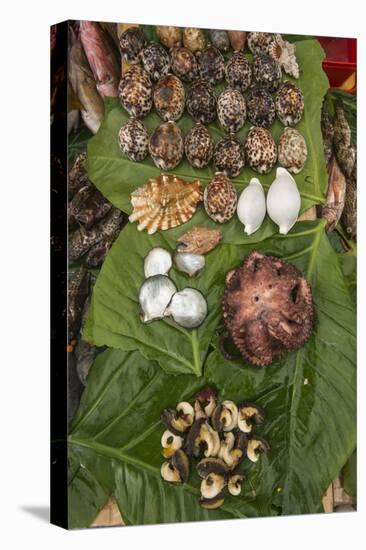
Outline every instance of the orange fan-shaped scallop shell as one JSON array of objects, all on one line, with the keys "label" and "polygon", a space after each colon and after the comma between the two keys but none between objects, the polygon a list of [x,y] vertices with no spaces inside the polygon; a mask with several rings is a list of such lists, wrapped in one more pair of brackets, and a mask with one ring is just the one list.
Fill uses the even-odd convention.
[{"label": "orange fan-shaped scallop shell", "polygon": [[149,234],[153,234],[159,229],[164,230],[178,226],[186,222],[191,219],[196,210],[198,202],[202,200],[203,196],[200,182],[196,181],[189,183],[171,175],[162,175],[157,178],[152,178],[144,185],[136,189],[131,195],[131,203],[133,207],[133,211],[129,218],[130,223],[138,220],[139,224],[137,228],[140,232],[145,228]]}]

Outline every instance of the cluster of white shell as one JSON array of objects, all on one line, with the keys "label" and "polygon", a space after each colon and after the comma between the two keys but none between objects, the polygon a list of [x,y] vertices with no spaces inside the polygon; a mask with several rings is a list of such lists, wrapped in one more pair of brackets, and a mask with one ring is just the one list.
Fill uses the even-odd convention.
[{"label": "cluster of white shell", "polygon": [[239,220],[243,223],[245,234],[250,235],[258,230],[261,226],[267,212],[272,221],[278,225],[280,234],[287,234],[297,221],[301,205],[301,197],[295,181],[291,175],[286,169],[279,167],[276,172],[276,177],[270,186],[266,197],[262,186],[260,182],[257,178],[252,178],[249,184],[240,195],[237,207],[237,213]]},{"label": "cluster of white shell", "polygon": [[202,507],[212,509],[220,507],[224,501],[224,490],[227,486],[229,494],[236,496],[240,494],[245,475],[238,470],[246,457],[253,462],[257,462],[262,454],[270,449],[268,442],[261,437],[252,433],[253,426],[261,425],[265,418],[265,411],[255,403],[245,401],[237,405],[234,401],[226,400],[220,403],[216,401],[216,392],[210,388],[199,392],[193,405],[187,401],[179,402],[175,409],[164,409],[160,418],[166,428],[161,438],[162,454],[167,460],[161,465],[161,476],[165,481],[178,483],[187,482],[190,472],[189,458],[198,459],[197,472],[201,479],[200,490],[201,494],[200,503]]},{"label": "cluster of white shell", "polygon": [[168,275],[174,263],[175,268],[192,276],[197,274],[204,268],[205,260],[204,255],[176,252],[173,258],[169,251],[161,247],[155,247],[149,251],[144,261],[144,271],[145,279],[139,292],[140,317],[143,323],[148,323],[171,316],[178,325],[190,329],[200,326],[207,316],[207,303],[202,293],[193,288],[187,287],[178,292],[175,284]]}]

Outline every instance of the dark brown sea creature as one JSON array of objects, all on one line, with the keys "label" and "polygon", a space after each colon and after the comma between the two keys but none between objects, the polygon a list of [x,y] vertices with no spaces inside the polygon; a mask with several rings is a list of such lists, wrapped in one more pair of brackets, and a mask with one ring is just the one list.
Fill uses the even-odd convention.
[{"label": "dark brown sea creature", "polygon": [[328,165],[332,156],[333,152],[334,123],[332,118],[327,107],[325,101],[322,108],[321,117],[321,126],[323,141],[324,153],[327,166]]},{"label": "dark brown sea creature", "polygon": [[81,152],[77,157],[72,167],[69,172],[68,177],[68,192],[71,197],[73,195],[88,183],[88,178],[85,165],[86,161],[86,152]]},{"label": "dark brown sea creature", "polygon": [[88,229],[107,214],[112,207],[111,203],[106,199],[103,196],[94,186],[89,183],[81,188],[74,196],[69,205],[69,223],[77,223],[83,225]]},{"label": "dark brown sea creature", "polygon": [[253,365],[260,367],[271,364],[275,358],[283,355],[302,346],[310,336],[313,329],[314,317],[314,311],[311,287],[298,269],[293,265],[273,256],[267,256],[257,251],[252,251],[246,258],[242,266],[228,273],[226,277],[226,287],[223,299],[223,313],[224,321],[232,339],[244,359]]},{"label": "dark brown sea creature", "polygon": [[357,235],[357,164],[355,161],[351,175],[346,181],[346,188],[345,203],[341,219],[341,221],[347,234],[351,238],[356,239]]}]

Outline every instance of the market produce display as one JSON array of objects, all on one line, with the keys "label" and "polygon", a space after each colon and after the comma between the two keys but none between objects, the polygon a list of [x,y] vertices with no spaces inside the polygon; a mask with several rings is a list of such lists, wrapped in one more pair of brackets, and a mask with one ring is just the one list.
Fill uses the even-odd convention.
[{"label": "market produce display", "polygon": [[[81,43],[99,94],[103,97],[104,117],[88,126],[95,135],[88,142],[87,151],[74,158],[69,174],[69,258],[74,275],[70,285],[69,324],[71,351],[85,344],[98,351],[84,350],[77,372],[86,388],[70,427],[69,446],[69,516],[72,527],[89,526],[109,496],[115,496],[125,523],[131,524],[320,512],[323,493],[355,448],[355,311],[351,288],[349,253],[355,251],[356,221],[356,150],[341,102],[323,99],[329,85],[321,66],[323,55],[319,42],[266,33],[149,26],[120,28],[113,47],[109,37],[99,54],[110,61],[104,73],[94,61],[92,44],[103,39],[102,29],[96,23],[71,31],[76,63],[83,63]],[[300,222],[301,213],[316,205],[319,219]],[[338,242],[347,258],[336,252],[327,235],[337,228]],[[72,63],[69,76],[75,93],[80,89]],[[116,51],[122,60],[122,73],[116,82]]]}]

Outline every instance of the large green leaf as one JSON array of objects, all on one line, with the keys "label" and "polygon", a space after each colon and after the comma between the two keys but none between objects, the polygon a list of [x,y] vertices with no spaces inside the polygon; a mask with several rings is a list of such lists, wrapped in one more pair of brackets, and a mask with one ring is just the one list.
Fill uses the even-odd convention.
[{"label": "large green leaf", "polygon": [[251,482],[247,484],[242,498],[228,497],[220,510],[208,511],[198,506],[199,478],[193,469],[187,484],[177,486],[163,482],[160,475],[160,468],[163,461],[161,454],[160,439],[164,429],[160,421],[160,414],[163,407],[174,406],[180,399],[193,399],[197,390],[203,387],[204,381],[188,374],[172,378],[154,363],[145,360],[138,352],[128,353],[117,350],[108,350],[99,356],[92,367],[79,410],[72,424],[69,439],[69,460],[75,471],[69,483],[69,527],[88,527],[105,502],[108,495],[114,495],[117,500],[124,522],[128,524],[140,524],[229,518],[275,514],[276,510],[270,508],[271,498],[266,494],[254,496]]},{"label": "large green leaf", "polygon": [[[110,494],[115,496],[125,521],[132,524],[259,516],[275,514],[315,513],[320,510],[322,494],[350,455],[355,443],[355,317],[351,299],[343,278],[336,254],[325,235],[323,221],[298,224],[297,233],[287,238],[278,237],[261,243],[260,248],[267,253],[280,255],[295,263],[306,275],[312,284],[316,309],[316,326],[313,335],[303,348],[266,368],[254,369],[240,361],[228,362],[215,350],[208,356],[202,379],[187,374],[175,377],[166,373],[153,362],[145,360],[138,352],[127,353],[119,350],[109,350],[99,356],[92,368],[79,410],[72,424],[69,442],[69,458],[75,472],[71,480],[69,505],[70,525],[79,527],[88,526]],[[162,460],[159,441],[162,431],[159,416],[162,408],[175,405],[179,400],[192,399],[197,389],[211,384],[219,389],[220,397],[237,401],[247,399],[255,400],[265,407],[268,418],[262,433],[271,442],[271,451],[257,464],[245,464],[248,478],[243,495],[238,498],[228,497],[221,509],[214,511],[202,510],[197,503],[198,481],[196,474],[191,475],[188,484],[181,486],[168,485],[161,480],[159,471]],[[248,247],[225,245],[224,250],[232,250],[228,268],[240,263]],[[111,257],[119,253],[118,242],[111,253]]]},{"label": "large green leaf", "polygon": [[[117,98],[107,98],[105,106],[105,117],[97,134],[89,141],[87,167],[90,178],[102,193],[116,206],[127,213],[131,212],[130,197],[131,192],[150,178],[161,174],[150,158],[137,164],[122,156],[118,144],[117,136],[121,125],[127,121],[128,115],[121,107]],[[297,82],[304,94],[305,110],[303,118],[297,126],[306,138],[309,152],[308,159],[302,172],[295,177],[302,196],[302,210],[323,201],[327,180],[325,161],[322,152],[322,139],[320,127],[320,114],[323,97],[328,87],[328,82],[321,65],[324,54],[317,40],[304,40],[296,43],[301,74]],[[251,238],[246,237],[242,229],[238,230],[239,222],[235,219],[225,225],[224,232],[225,242],[252,242],[262,240],[275,232],[275,227],[267,218],[261,229]],[[200,179],[204,185],[212,178],[214,171],[213,166],[198,170],[191,167],[184,159],[173,172],[187,180]],[[233,180],[239,192],[241,191],[255,174],[249,167],[245,167],[239,176]],[[162,122],[153,110],[144,120],[149,133]],[[186,112],[178,122],[184,136],[194,123]],[[224,134],[217,121],[208,126],[215,142],[219,140]],[[210,224],[202,209],[193,217],[196,224]],[[276,141],[284,128],[277,120],[270,129]],[[274,179],[275,168],[271,173],[260,178],[266,190]],[[244,140],[250,126],[249,121],[239,133],[239,139]],[[224,86],[217,86],[217,92]]]}]

